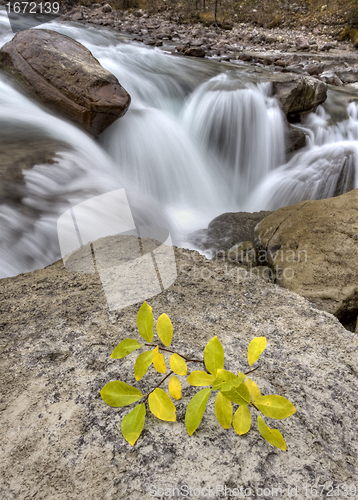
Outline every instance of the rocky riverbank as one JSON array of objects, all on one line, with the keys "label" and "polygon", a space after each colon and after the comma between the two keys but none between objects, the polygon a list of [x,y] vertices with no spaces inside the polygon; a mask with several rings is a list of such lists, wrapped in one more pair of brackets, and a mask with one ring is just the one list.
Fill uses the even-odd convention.
[{"label": "rocky riverbank", "polygon": [[92,4],[91,7],[77,6],[65,14],[63,19],[112,29],[130,36],[133,40],[146,45],[161,47],[174,53],[182,53],[187,56],[208,57],[223,61],[243,61],[260,66],[267,66],[274,71],[310,75],[332,85],[341,86],[358,82],[358,57],[353,42],[341,39],[342,26],[330,27],[326,26],[310,29],[305,27],[287,28],[265,28],[247,23],[234,23],[232,29],[223,29],[213,26],[206,26],[202,23],[190,24],[179,23],[177,18],[168,13],[155,14],[150,16],[142,10],[131,12],[114,10],[109,4]]}]

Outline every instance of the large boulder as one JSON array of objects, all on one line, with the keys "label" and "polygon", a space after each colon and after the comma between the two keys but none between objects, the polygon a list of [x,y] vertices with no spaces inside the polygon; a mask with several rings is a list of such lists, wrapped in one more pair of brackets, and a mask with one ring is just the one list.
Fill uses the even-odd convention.
[{"label": "large boulder", "polygon": [[47,107],[55,113],[76,123],[93,136],[97,136],[119,117],[126,112],[130,103],[130,96],[120,84],[116,77],[102,67],[87,48],[78,42],[65,35],[49,30],[37,29],[21,31],[0,50],[0,69],[6,72],[28,95]]},{"label": "large boulder", "polygon": [[[135,353],[122,360],[112,360],[109,354],[124,337],[140,338],[136,328],[136,316],[139,304],[117,311],[109,312],[98,274],[76,274],[65,271],[61,261],[45,269],[1,281],[0,370],[2,397],[0,402],[1,424],[1,470],[0,497],[6,499],[114,499],[147,500],[154,498],[179,497],[172,488],[193,488],[191,498],[229,498],[229,488],[240,498],[234,488],[245,487],[247,498],[305,498],[305,486],[323,485],[325,494],[340,486],[355,484],[357,477],[358,434],[357,430],[358,354],[358,336],[344,329],[332,315],[318,309],[298,295],[256,278],[241,278],[227,272],[225,266],[207,260],[196,252],[177,250],[179,275],[175,283],[162,293],[148,301],[152,307],[155,319],[163,312],[168,314],[174,325],[172,348],[192,358],[201,358],[205,344],[216,334],[225,348],[225,369],[248,371],[246,356],[248,344],[253,337],[265,335],[269,343],[258,364],[261,368],[251,375],[264,394],[279,394],[290,399],[298,412],[284,421],[266,419],[267,424],[281,431],[288,446],[288,453],[274,448],[262,439],[257,429],[256,411],[252,409],[253,424],[249,433],[240,437],[231,429],[223,430],[214,416],[214,395],[210,399],[202,423],[191,438],[185,430],[185,411],[190,398],[201,388],[191,388],[182,376],[183,400],[176,402],[177,422],[163,422],[148,412],[143,433],[133,448],[121,437],[120,425],[129,408],[111,408],[102,401],[99,391],[107,382],[118,379],[137,386],[146,394],[163,378],[150,367],[147,375],[137,384],[133,371]],[[198,369],[197,363],[188,363],[190,370]],[[169,488],[165,496],[159,489]],[[212,488],[210,496],[204,488]]]},{"label": "large boulder", "polygon": [[259,223],[255,230],[255,242],[257,249],[266,253],[268,263],[276,272],[277,284],[298,293],[317,305],[318,308],[323,309],[335,315],[348,327],[354,330],[358,313],[358,189],[337,197],[320,200],[303,201],[291,206],[280,208]]},{"label": "large boulder", "polygon": [[281,105],[283,111],[290,121],[297,121],[301,115],[313,111],[326,100],[328,87],[325,83],[309,76],[302,76],[283,74],[278,74],[273,77],[272,84],[272,93],[277,98]]}]

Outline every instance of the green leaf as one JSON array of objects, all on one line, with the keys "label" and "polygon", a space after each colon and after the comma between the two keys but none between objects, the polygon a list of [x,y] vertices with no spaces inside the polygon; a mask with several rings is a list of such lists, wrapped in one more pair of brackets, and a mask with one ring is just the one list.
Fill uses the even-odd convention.
[{"label": "green leaf", "polygon": [[235,413],[233,419],[233,427],[235,431],[238,435],[242,435],[247,433],[250,429],[251,425],[251,414],[249,409],[247,405],[243,406],[239,406],[239,407]]},{"label": "green leaf", "polygon": [[158,319],[157,322],[156,327],[158,335],[160,339],[165,346],[169,347],[171,343],[173,334],[173,327],[170,319],[167,315],[163,313]]},{"label": "green leaf", "polygon": [[134,368],[135,377],[138,382],[146,373],[150,365],[152,364],[154,355],[152,351],[147,351],[143,353],[142,353],[137,357]]},{"label": "green leaf", "polygon": [[264,337],[255,337],[250,343],[248,349],[248,362],[251,368],[252,364],[257,361],[264,350],[267,344],[266,338]]},{"label": "green leaf", "polygon": [[158,418],[165,421],[176,421],[176,414],[175,416],[176,409],[173,403],[168,394],[161,389],[157,387],[149,396],[148,400],[150,411]]},{"label": "green leaf", "polygon": [[208,386],[212,384],[214,380],[213,376],[203,371],[199,370],[192,372],[187,379],[187,381],[190,385],[195,386]]},{"label": "green leaf", "polygon": [[187,375],[187,367],[186,363],[182,357],[175,353],[171,355],[170,360],[170,366],[172,371],[178,375],[183,376]]},{"label": "green leaf", "polygon": [[257,408],[266,416],[275,419],[283,419],[287,418],[296,412],[294,405],[290,401],[283,397],[278,395],[268,395],[255,398],[254,403]]},{"label": "green leaf", "polygon": [[261,397],[261,393],[259,388],[258,387],[255,382],[248,378],[245,379],[245,384],[248,388],[250,393],[251,398],[253,401],[257,398]]},{"label": "green leaf", "polygon": [[233,411],[232,404],[228,399],[223,396],[221,392],[218,392],[216,397],[215,404],[215,414],[220,425],[225,429],[229,429],[231,426]]},{"label": "green leaf", "polygon": [[222,388],[220,392],[228,399],[234,403],[241,405],[246,405],[250,403],[250,395],[249,391],[247,387],[243,382],[231,380],[225,384],[224,388]]},{"label": "green leaf", "polygon": [[287,451],[287,446],[283,437],[279,430],[275,429],[270,429],[263,420],[261,416],[258,414],[257,422],[259,431],[262,437],[272,445],[284,451]]},{"label": "green leaf", "polygon": [[154,367],[158,373],[162,373],[162,374],[166,373],[166,367],[165,360],[163,354],[159,352],[159,347],[157,346],[153,351],[153,363]]},{"label": "green leaf", "polygon": [[113,381],[108,383],[104,386],[100,392],[101,396],[105,403],[112,407],[122,407],[127,406],[139,400],[143,395],[140,390],[123,382],[119,381]]},{"label": "green leaf", "polygon": [[182,396],[181,384],[178,378],[174,375],[170,377],[168,388],[169,389],[169,393],[174,399],[179,400],[183,397]]},{"label": "green leaf", "polygon": [[114,349],[110,357],[113,359],[121,359],[125,357],[135,350],[141,347],[142,347],[143,344],[139,344],[138,340],[132,339],[124,339],[124,340],[120,342],[118,346]]},{"label": "green leaf", "polygon": [[217,369],[217,376],[212,385],[213,390],[221,390],[221,389],[226,387],[225,384],[231,380],[234,380],[242,382],[244,380],[245,376],[244,374],[240,374],[240,377],[234,376],[236,375],[231,372],[223,369],[219,369],[218,371]]},{"label": "green leaf", "polygon": [[188,405],[185,417],[185,421],[187,432],[191,436],[199,426],[206,408],[207,402],[211,393],[211,389],[207,388],[199,391],[190,401]]},{"label": "green leaf", "polygon": [[224,365],[224,350],[221,343],[216,335],[214,338],[209,341],[204,350],[204,362],[207,369],[215,378],[217,375],[217,369],[223,369]]},{"label": "green leaf", "polygon": [[137,326],[140,334],[146,341],[151,343],[153,339],[153,319],[152,308],[145,301],[140,308],[137,315]]},{"label": "green leaf", "polygon": [[145,404],[139,404],[130,411],[123,419],[121,425],[121,429],[123,436],[127,442],[133,446],[139,437],[142,431],[144,426],[145,418],[146,413]]}]

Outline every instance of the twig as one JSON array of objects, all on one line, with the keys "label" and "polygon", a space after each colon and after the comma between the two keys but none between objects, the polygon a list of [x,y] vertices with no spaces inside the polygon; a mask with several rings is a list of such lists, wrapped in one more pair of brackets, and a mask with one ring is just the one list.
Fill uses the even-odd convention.
[{"label": "twig", "polygon": [[173,354],[177,354],[181,357],[187,362],[196,362],[204,364],[204,361],[191,359],[187,358],[183,355],[179,354],[174,351],[158,346],[154,344],[147,344],[146,342],[145,346],[155,347],[159,347],[159,349]]},{"label": "twig", "polygon": [[259,368],[261,367],[259,366],[256,367],[256,368],[245,373],[244,374],[246,375],[251,373],[255,371]]},{"label": "twig", "polygon": [[143,403],[144,405],[147,400],[149,396],[152,392],[154,392],[155,389],[160,387],[160,385],[162,385],[167,378],[175,372],[172,371],[168,373],[164,378],[151,392],[146,395],[144,400]]}]

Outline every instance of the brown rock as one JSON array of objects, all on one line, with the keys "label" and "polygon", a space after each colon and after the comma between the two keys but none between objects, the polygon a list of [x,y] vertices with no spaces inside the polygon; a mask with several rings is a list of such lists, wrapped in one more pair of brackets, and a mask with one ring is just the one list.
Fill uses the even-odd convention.
[{"label": "brown rock", "polygon": [[324,83],[310,76],[300,76],[302,77],[292,76],[276,75],[272,87],[273,94],[280,102],[284,113],[290,118],[294,119],[298,118],[300,114],[314,110],[318,105],[323,103],[327,97],[327,85]]},{"label": "brown rock", "polygon": [[201,47],[190,47],[184,51],[184,54],[185,56],[198,57],[202,58],[205,57],[205,49]]},{"label": "brown rock", "polygon": [[93,136],[97,136],[119,117],[125,114],[130,104],[130,96],[120,84],[115,76],[103,68],[93,56],[90,51],[78,42],[65,35],[49,30],[22,30],[11,41],[4,45],[0,51],[0,68],[12,77],[19,86],[31,97],[50,108],[54,112],[76,123]]},{"label": "brown rock", "polygon": [[358,189],[337,197],[316,201],[303,201],[291,206],[281,208],[264,219],[255,229],[255,244],[257,248],[266,252],[268,264],[277,272],[277,284],[301,295],[317,305],[317,307],[335,315],[340,321],[354,331],[358,310]]},{"label": "brown rock", "polygon": [[308,50],[310,47],[308,40],[302,37],[298,37],[296,40],[296,46],[297,50]]}]

